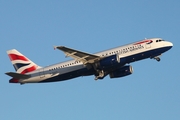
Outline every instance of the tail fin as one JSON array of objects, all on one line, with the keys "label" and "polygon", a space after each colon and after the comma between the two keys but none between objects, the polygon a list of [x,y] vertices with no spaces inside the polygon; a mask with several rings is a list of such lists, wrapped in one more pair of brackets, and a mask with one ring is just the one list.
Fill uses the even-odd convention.
[{"label": "tail fin", "polygon": [[37,65],[29,59],[19,52],[17,50],[13,49],[8,51],[7,52],[7,53],[17,73],[23,74],[34,71],[35,70],[39,68],[41,68],[41,67]]}]

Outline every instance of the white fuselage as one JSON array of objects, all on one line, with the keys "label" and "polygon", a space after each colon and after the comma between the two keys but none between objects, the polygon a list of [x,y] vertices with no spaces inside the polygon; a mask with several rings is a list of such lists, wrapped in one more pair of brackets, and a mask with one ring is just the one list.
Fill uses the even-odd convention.
[{"label": "white fuselage", "polygon": [[[154,39],[149,39],[141,41],[136,42],[131,44],[129,44],[111,49],[94,54],[101,57],[101,58],[105,58],[113,55],[117,55],[121,58],[128,58],[127,64],[128,63],[133,62],[139,60],[147,58],[153,58],[160,55],[172,47],[172,43],[168,42],[169,41],[164,41],[160,38],[152,38]],[[42,82],[48,80],[47,82],[51,82],[51,78],[52,80],[52,82],[57,81],[61,81],[80,76],[86,75],[85,73],[81,74],[75,75],[77,71],[85,69],[88,72],[87,66],[82,63],[82,62],[74,60],[70,60],[68,61],[56,64],[42,68],[38,69],[35,71],[26,74],[31,75],[31,77],[27,79],[22,79],[21,78],[20,83],[33,83]],[[57,79],[61,77],[65,79],[59,80]],[[149,41],[147,40],[151,40],[152,41]],[[70,73],[72,74],[67,74]],[[55,79],[56,77],[56,81]]]}]

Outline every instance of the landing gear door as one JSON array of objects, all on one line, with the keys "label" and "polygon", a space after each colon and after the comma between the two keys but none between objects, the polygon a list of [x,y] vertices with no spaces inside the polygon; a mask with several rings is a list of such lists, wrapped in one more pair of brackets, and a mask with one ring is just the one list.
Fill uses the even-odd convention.
[{"label": "landing gear door", "polygon": [[120,63],[120,60],[122,56],[119,54],[117,54],[116,57],[118,63]]},{"label": "landing gear door", "polygon": [[39,71],[39,75],[41,79],[42,78],[45,77],[44,73],[44,69],[40,69]]}]

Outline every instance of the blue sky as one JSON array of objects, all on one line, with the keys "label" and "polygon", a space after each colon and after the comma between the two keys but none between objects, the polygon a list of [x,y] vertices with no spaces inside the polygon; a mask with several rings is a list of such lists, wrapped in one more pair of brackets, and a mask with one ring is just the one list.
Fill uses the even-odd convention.
[{"label": "blue sky", "polygon": [[[115,1],[99,0],[86,1],[82,0],[73,0],[69,1],[63,0],[56,0],[52,1],[44,0],[29,1],[19,0],[15,1],[5,0],[0,0],[0,38],[1,42],[0,47],[1,60],[0,65],[1,80],[0,85],[0,120],[19,120],[23,119],[30,120],[47,120],[51,119],[80,120],[110,120],[157,120],[161,119],[166,120],[178,120],[180,117],[180,87],[179,62],[180,58],[179,54],[180,26],[180,0],[135,0],[113,0]],[[7,50],[15,48],[24,54],[40,66],[44,66],[68,60],[61,51],[53,50],[53,45],[63,45],[91,53],[93,53],[136,41],[146,38],[151,38],[154,37],[161,37],[166,40],[173,42],[174,46],[171,50],[161,56],[161,62],[149,59],[130,64],[134,67],[134,73],[126,77],[115,79],[111,79],[107,76],[104,80],[94,81],[94,76],[82,77],[63,82],[43,84],[29,84],[21,85],[8,83],[9,77],[3,73],[14,70],[6,53]]]}]

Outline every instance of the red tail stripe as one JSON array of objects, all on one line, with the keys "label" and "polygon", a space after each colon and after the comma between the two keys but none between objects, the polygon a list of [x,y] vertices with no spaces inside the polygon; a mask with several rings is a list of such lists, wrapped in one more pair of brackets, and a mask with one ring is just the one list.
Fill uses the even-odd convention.
[{"label": "red tail stripe", "polygon": [[21,72],[21,74],[23,74],[34,71],[35,69],[36,71],[36,66],[32,66],[32,67],[26,69]]},{"label": "red tail stripe", "polygon": [[14,54],[8,54],[9,57],[11,61],[15,60],[19,60],[28,61],[28,59],[26,57]]}]

